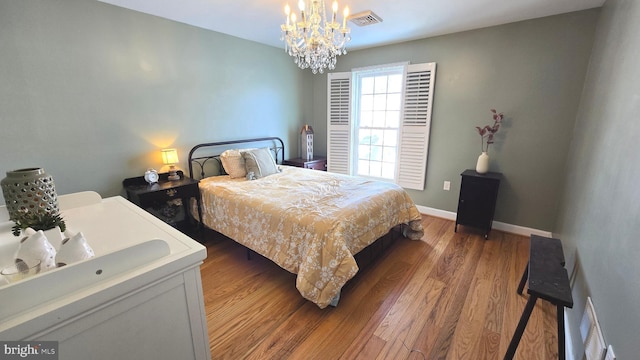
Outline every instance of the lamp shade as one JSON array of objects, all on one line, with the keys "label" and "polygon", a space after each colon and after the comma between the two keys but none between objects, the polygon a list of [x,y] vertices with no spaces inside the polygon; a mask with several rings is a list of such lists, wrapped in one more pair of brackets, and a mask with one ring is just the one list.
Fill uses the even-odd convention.
[{"label": "lamp shade", "polygon": [[175,164],[179,162],[178,157],[177,150],[173,148],[169,149],[163,149],[162,151],[162,155],[163,163],[167,165]]}]

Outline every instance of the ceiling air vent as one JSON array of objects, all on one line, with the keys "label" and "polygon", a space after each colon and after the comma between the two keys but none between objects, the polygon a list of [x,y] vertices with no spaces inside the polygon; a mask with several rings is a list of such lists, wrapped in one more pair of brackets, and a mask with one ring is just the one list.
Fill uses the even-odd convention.
[{"label": "ceiling air vent", "polygon": [[381,17],[369,10],[352,15],[348,18],[351,22],[359,26],[366,26],[379,23],[383,21]]}]

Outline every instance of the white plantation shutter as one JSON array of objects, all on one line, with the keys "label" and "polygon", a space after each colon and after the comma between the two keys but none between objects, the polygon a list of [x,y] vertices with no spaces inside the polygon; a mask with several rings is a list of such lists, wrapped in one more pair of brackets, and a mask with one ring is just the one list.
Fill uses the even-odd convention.
[{"label": "white plantation shutter", "polygon": [[328,73],[328,128],[327,141],[328,145],[327,156],[327,171],[344,174],[350,174],[350,157],[351,123],[351,72],[344,73]]},{"label": "white plantation shutter", "polygon": [[401,121],[399,148],[398,171],[397,184],[405,188],[420,190],[424,190],[431,117],[436,63],[426,63],[422,64],[408,65],[405,80],[403,107],[403,115]]}]

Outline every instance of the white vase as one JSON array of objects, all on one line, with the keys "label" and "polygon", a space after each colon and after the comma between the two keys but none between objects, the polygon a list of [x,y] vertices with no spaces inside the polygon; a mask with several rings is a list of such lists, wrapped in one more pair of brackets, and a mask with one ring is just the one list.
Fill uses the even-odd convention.
[{"label": "white vase", "polygon": [[488,172],[489,168],[489,157],[487,153],[488,152],[482,152],[479,156],[477,161],[476,168],[476,172],[479,174],[484,174]]},{"label": "white vase", "polygon": [[58,226],[48,230],[44,230],[43,232],[49,242],[57,251],[59,250],[61,245],[64,238],[63,234]]},{"label": "white vase", "polygon": [[[56,257],[56,265],[59,267],[91,258],[95,256],[94,252],[87,242],[82,232],[79,232],[74,235],[68,237],[64,239]],[[71,235],[66,232],[65,235]]]},{"label": "white vase", "polygon": [[19,247],[16,257],[16,261],[17,263],[20,259],[30,267],[37,262],[40,261],[40,272],[44,272],[50,270],[55,269],[56,265],[55,263],[56,251],[42,231],[38,231],[29,235],[28,231],[21,241]]}]

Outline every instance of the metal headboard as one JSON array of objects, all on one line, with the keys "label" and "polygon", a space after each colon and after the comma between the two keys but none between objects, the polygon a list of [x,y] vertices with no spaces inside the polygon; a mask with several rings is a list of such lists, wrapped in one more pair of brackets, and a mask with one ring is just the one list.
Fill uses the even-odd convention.
[{"label": "metal headboard", "polygon": [[[278,137],[263,137],[265,138],[260,138],[237,140],[219,142],[198,144],[191,149],[188,156],[189,176],[194,179],[193,166],[194,163],[200,167],[200,174],[201,178],[205,177],[204,165],[212,159],[219,162],[219,161],[219,154],[195,157],[193,156],[196,151],[205,148],[221,147],[227,145],[246,143],[256,143],[272,141],[272,144],[269,148],[274,152],[276,163],[280,164],[283,162],[284,158],[285,149],[283,140]],[[219,163],[221,169],[222,167]]]}]

